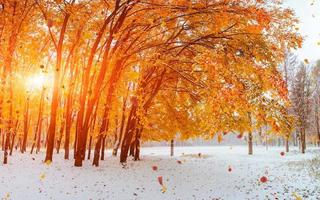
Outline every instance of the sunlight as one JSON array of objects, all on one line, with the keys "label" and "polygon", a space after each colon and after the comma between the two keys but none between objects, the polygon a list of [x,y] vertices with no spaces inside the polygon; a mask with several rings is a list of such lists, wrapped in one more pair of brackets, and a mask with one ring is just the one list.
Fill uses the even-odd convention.
[{"label": "sunlight", "polygon": [[43,87],[47,87],[51,81],[51,76],[44,76],[46,75],[42,73],[40,74],[34,74],[30,76],[26,79],[26,86],[29,91],[41,90]]}]

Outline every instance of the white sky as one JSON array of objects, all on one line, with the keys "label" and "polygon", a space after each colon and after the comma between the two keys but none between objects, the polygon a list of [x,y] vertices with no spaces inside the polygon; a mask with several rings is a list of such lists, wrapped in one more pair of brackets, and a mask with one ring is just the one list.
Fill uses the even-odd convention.
[{"label": "white sky", "polygon": [[315,61],[320,58],[320,45],[317,44],[320,42],[320,0],[284,0],[284,5],[292,8],[295,12],[300,21],[300,31],[304,39],[303,47],[296,52],[300,59],[307,59],[310,61]]}]

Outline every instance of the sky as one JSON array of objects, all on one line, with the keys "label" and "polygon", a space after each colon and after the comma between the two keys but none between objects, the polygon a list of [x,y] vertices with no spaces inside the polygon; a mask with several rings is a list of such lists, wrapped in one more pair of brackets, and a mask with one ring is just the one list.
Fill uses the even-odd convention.
[{"label": "sky", "polygon": [[296,51],[296,53],[301,60],[307,59],[310,61],[315,61],[320,58],[320,45],[318,44],[320,41],[320,0],[284,0],[284,6],[288,7],[294,10],[296,15],[300,21],[300,32],[304,38],[304,42],[302,48]]}]

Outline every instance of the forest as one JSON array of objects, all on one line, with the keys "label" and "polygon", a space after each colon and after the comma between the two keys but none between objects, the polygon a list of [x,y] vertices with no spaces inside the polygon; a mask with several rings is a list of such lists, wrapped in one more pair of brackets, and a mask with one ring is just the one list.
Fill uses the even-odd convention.
[{"label": "forest", "polygon": [[81,167],[85,159],[90,159],[94,166],[99,166],[99,161],[105,158],[105,149],[112,148],[112,155],[119,156],[120,162],[125,165],[129,155],[136,160],[140,160],[140,145],[150,141],[162,141],[173,142],[199,138],[221,142],[226,134],[234,134],[238,139],[246,138],[250,155],[253,150],[252,143],[258,140],[262,143],[279,143],[289,153],[289,145],[298,146],[303,154],[307,145],[320,145],[319,115],[320,93],[320,62],[311,62],[299,59],[293,52],[302,46],[303,36],[299,33],[298,20],[292,10],[283,7],[281,0],[113,0],[1,0],[0,5],[0,64],[1,68],[0,113],[0,131],[4,165],[16,154],[35,154],[45,150],[44,162],[53,163],[56,153],[63,153],[65,159],[74,159],[74,166]]}]

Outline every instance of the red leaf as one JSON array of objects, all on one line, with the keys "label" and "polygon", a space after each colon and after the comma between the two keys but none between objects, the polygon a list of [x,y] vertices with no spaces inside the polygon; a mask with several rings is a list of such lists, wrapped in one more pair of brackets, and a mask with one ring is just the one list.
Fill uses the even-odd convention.
[{"label": "red leaf", "polygon": [[163,185],[163,177],[162,176],[158,176],[158,181],[160,185]]},{"label": "red leaf", "polygon": [[260,182],[265,183],[269,180],[268,179],[266,176],[262,176],[260,179]]},{"label": "red leaf", "polygon": [[155,171],[159,170],[158,169],[158,167],[154,165],[153,167],[152,165],[152,170]]},{"label": "red leaf", "polygon": [[283,156],[286,154],[283,152],[281,152],[280,155]]}]

